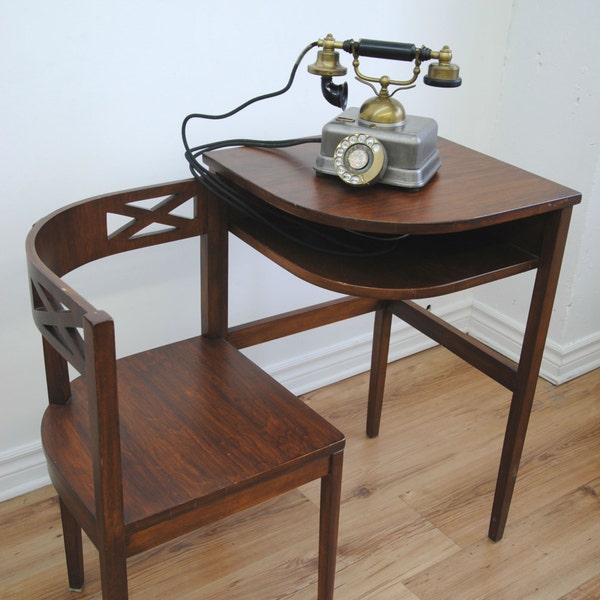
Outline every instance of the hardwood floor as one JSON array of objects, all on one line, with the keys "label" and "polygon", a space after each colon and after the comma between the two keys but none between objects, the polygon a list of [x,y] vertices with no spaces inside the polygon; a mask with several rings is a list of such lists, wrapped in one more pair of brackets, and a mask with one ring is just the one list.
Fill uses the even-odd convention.
[{"label": "hardwood floor", "polygon": [[[361,375],[306,395],[304,400],[345,432],[347,438],[336,585],[336,600],[447,600],[492,599],[588,600],[600,598],[600,369],[557,388],[540,379],[521,468],[504,538],[499,544],[487,540],[487,527],[510,393],[439,347],[389,365],[380,438],[368,440],[364,433],[368,376]],[[317,508],[318,483],[298,490],[129,560],[130,595],[131,599],[226,600],[315,599],[316,591]],[[66,599],[87,600],[101,598],[96,550],[85,540],[86,584],[83,593],[68,592],[57,501],[51,487],[0,504],[0,596],[3,600]]]}]

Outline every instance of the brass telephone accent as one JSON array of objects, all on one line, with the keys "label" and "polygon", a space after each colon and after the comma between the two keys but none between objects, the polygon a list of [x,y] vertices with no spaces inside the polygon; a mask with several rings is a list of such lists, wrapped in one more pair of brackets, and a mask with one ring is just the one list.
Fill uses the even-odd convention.
[{"label": "brass telephone accent", "polygon": [[[319,49],[316,62],[308,66],[308,72],[321,76],[322,92],[326,100],[345,111],[323,127],[320,155],[316,159],[315,170],[321,174],[337,175],[347,184],[357,186],[367,185],[380,181],[387,184],[412,189],[423,187],[437,171],[441,164],[437,147],[437,124],[433,119],[407,115],[403,106],[394,96],[398,91],[412,88],[420,75],[422,62],[437,59],[429,67],[424,83],[428,86],[450,88],[460,86],[459,67],[452,63],[452,52],[447,45],[437,52],[425,47],[418,48],[413,44],[365,39],[338,41],[330,34],[317,42]],[[364,102],[360,108],[345,109],[348,95],[347,84],[334,84],[331,78],[347,74],[347,69],[340,64],[338,49],[353,54],[353,67],[357,80],[371,87],[375,95]],[[405,81],[392,79],[388,76],[372,77],[361,73],[359,57],[369,57],[414,62],[412,77]]]}]

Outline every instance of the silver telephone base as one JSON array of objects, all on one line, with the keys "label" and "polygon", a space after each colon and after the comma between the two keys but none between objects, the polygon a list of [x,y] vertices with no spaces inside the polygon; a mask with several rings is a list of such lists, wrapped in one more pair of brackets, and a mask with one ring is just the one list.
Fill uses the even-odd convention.
[{"label": "silver telephone base", "polygon": [[407,115],[402,125],[385,125],[362,121],[359,117],[359,109],[354,107],[343,112],[323,127],[320,153],[317,157],[314,167],[318,174],[339,176],[334,161],[334,155],[339,142],[347,136],[354,134],[366,134],[377,139],[385,149],[387,156],[387,166],[378,181],[385,184],[410,189],[421,189],[435,174],[441,165],[437,144],[437,133],[438,129],[436,121],[430,118]]}]

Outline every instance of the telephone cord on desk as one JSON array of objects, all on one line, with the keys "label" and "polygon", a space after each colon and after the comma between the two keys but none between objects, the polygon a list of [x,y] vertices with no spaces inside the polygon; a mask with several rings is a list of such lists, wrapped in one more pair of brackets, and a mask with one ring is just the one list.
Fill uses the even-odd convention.
[{"label": "telephone cord on desk", "polygon": [[[187,116],[182,123],[181,133],[186,157],[193,175],[217,196],[245,215],[254,219],[292,241],[309,249],[330,254],[353,257],[366,257],[386,254],[394,250],[398,241],[408,236],[387,236],[340,229],[314,223],[288,214],[264,203],[258,208],[251,206],[250,196],[217,175],[209,171],[201,162],[203,155],[208,152],[229,147],[245,147],[270,149],[290,147],[307,143],[320,143],[321,139],[317,136],[282,140],[271,140],[233,139],[203,144],[191,148],[187,139],[187,126],[192,119],[207,119],[216,120],[230,117],[256,102],[281,95],[289,90],[294,80],[298,68],[303,58],[318,42],[313,42],[304,49],[295,62],[286,85],[277,91],[255,97],[226,113],[216,115],[193,113]],[[310,242],[309,237],[320,241]]]}]

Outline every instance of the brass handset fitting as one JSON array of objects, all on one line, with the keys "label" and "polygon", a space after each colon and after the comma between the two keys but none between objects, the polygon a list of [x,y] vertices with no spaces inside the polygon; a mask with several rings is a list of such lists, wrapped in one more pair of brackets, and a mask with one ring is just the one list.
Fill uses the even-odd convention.
[{"label": "brass handset fitting", "polygon": [[428,75],[424,77],[424,82],[428,85],[432,85],[438,87],[456,87],[460,86],[462,81],[459,75],[459,69],[458,65],[452,63],[452,52],[446,44],[439,52],[431,51],[431,58],[435,58],[439,62],[429,65]]},{"label": "brass handset fitting", "polygon": [[341,76],[347,73],[346,67],[342,66],[339,61],[339,53],[335,48],[342,49],[342,42],[337,42],[330,33],[323,39],[318,39],[317,45],[323,49],[318,52],[316,62],[308,66],[308,70],[310,73],[326,77]]}]

